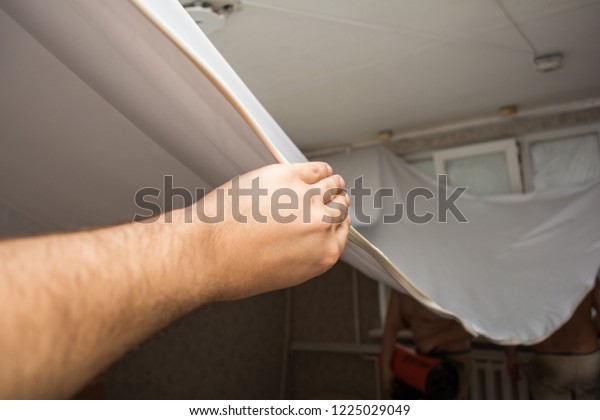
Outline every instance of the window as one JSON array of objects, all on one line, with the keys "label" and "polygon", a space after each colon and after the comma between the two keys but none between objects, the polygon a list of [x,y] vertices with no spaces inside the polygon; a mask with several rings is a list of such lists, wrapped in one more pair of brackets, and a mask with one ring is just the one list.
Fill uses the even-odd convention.
[{"label": "window", "polygon": [[501,194],[515,192],[522,192],[521,172],[518,157],[518,149],[514,139],[508,139],[460,147],[456,147],[427,153],[414,154],[404,157],[411,166],[434,179],[436,174],[447,174],[450,184],[457,186],[469,186],[468,192],[476,195]]},{"label": "window", "polygon": [[447,173],[449,183],[456,186],[469,186],[468,193],[479,195],[499,194],[522,191],[522,187],[516,143],[514,139],[503,140],[442,150],[433,153],[434,162],[437,173]]},{"label": "window", "polygon": [[576,184],[589,181],[600,177],[600,125],[593,125],[573,129],[563,130],[526,136],[520,139],[523,156],[523,169],[527,191],[534,191],[566,185]]}]

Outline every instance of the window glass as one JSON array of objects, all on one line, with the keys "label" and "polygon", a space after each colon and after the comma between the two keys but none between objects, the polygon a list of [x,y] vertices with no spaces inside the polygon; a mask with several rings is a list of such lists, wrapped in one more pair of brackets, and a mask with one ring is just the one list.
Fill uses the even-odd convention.
[{"label": "window glass", "polygon": [[596,132],[579,136],[545,141],[538,141],[530,143],[530,151],[534,190],[540,190],[548,188],[584,182],[600,177],[600,144]]},{"label": "window glass", "polygon": [[450,183],[455,186],[468,186],[467,192],[471,194],[481,195],[511,193],[505,152],[495,152],[474,156],[450,159],[445,160],[446,171]]}]

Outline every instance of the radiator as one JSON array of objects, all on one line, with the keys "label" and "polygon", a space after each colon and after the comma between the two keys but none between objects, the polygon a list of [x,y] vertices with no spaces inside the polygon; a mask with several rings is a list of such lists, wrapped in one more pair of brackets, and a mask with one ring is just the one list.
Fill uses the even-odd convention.
[{"label": "radiator", "polygon": [[526,378],[516,381],[511,380],[506,373],[506,366],[503,352],[485,352],[485,354],[479,354],[476,350],[475,355],[475,368],[472,374],[469,392],[471,400],[504,400],[508,399],[525,400],[529,398],[528,384]]}]

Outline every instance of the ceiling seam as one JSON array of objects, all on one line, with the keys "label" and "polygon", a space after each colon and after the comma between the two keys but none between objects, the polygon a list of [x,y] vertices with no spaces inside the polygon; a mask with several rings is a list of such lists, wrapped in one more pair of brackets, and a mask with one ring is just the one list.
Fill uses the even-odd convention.
[{"label": "ceiling seam", "polygon": [[506,18],[516,30],[524,41],[525,41],[530,48],[534,56],[538,56],[538,52],[533,43],[520,27],[512,16],[505,7],[502,0],[495,0],[495,2]]}]

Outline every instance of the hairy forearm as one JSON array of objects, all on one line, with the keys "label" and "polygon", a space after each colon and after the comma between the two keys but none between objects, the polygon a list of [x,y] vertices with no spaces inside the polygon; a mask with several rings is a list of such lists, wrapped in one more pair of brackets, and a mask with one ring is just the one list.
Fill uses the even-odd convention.
[{"label": "hairy forearm", "polygon": [[177,264],[177,251],[184,241],[176,233],[186,234],[175,225],[157,222],[149,224],[132,224],[92,231],[0,242],[0,359],[4,361],[0,370],[0,398],[36,398],[69,396],[131,347],[179,316],[203,302],[207,297],[197,291],[191,278],[192,267]]},{"label": "hairy forearm", "polygon": [[[92,231],[0,242],[0,397],[18,397],[31,398],[68,396],[130,348],[181,315],[208,301],[236,299],[295,285],[321,274],[335,264],[347,243],[350,218],[338,217],[349,204],[349,197],[339,194],[345,183],[327,164],[315,163],[269,165],[236,178],[237,187],[246,190],[258,180],[266,187],[257,203],[251,195],[236,196],[237,210],[246,219],[239,221],[233,210],[233,181],[223,185],[192,206],[163,215],[151,223],[125,225]],[[270,210],[277,193],[284,189],[294,193],[297,201],[284,222]],[[202,207],[206,217],[222,214],[218,221],[209,222],[195,216]],[[249,217],[256,209],[266,218],[266,222]],[[333,203],[338,210],[329,208]]]}]

